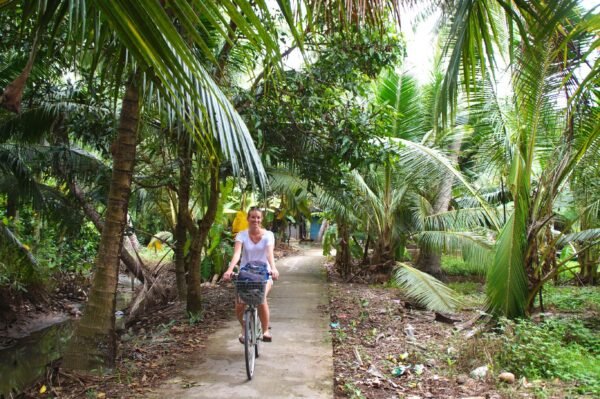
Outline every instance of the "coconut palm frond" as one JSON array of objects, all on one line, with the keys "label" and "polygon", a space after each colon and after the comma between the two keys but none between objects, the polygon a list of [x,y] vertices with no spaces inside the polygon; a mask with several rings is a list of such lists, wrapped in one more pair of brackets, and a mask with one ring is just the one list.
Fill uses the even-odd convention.
[{"label": "coconut palm frond", "polygon": [[31,169],[23,158],[23,154],[27,153],[26,149],[17,146],[5,144],[0,144],[0,176],[5,175],[4,181],[9,183],[5,187],[6,192],[11,192],[14,194],[27,197],[31,199],[33,207],[38,210],[43,208],[43,195]]},{"label": "coconut palm frond", "polygon": [[292,195],[296,196],[298,193],[307,191],[307,182],[296,175],[292,173],[287,170],[281,169],[269,169],[268,173],[270,177],[270,186],[272,190],[279,191],[284,191]]},{"label": "coconut palm frond", "polygon": [[[103,1],[96,3],[116,31],[122,41],[143,69],[150,70],[159,82],[158,88],[180,118],[195,136],[206,152],[215,156],[224,156],[230,160],[235,173],[244,172],[262,187],[266,187],[266,175],[259,156],[246,126],[231,104],[215,83],[176,29],[165,9],[159,3],[134,0]],[[240,1],[238,5],[244,9],[243,14],[229,2],[228,15],[237,22],[240,29],[249,34],[251,20],[259,31],[253,38],[259,37],[274,51],[278,51],[278,46],[272,43],[273,39],[261,26],[258,18],[247,2]],[[191,17],[181,10],[190,10],[189,5],[183,1],[168,2],[172,10],[188,22]],[[217,8],[216,2],[206,2],[203,6]],[[199,42],[202,38],[190,31],[191,38]],[[213,139],[217,142],[220,148],[214,146]]]},{"label": "coconut palm frond", "polygon": [[316,199],[315,201],[321,209],[327,209],[337,216],[341,217],[344,220],[351,222],[358,222],[359,219],[356,210],[353,206],[352,201],[349,201],[344,197],[348,195],[340,196],[336,193],[330,193],[325,190],[316,192]]},{"label": "coconut palm frond", "polygon": [[493,266],[489,269],[487,277],[487,308],[491,313],[512,318],[522,316],[525,308],[528,292],[524,258],[526,245],[526,214],[516,209],[511,216],[502,230],[498,238]]},{"label": "coconut palm frond", "polygon": [[369,186],[365,181],[363,177],[357,170],[353,170],[350,174],[356,189],[360,194],[371,206],[376,209],[381,208],[381,199]]},{"label": "coconut palm frond", "polygon": [[430,310],[442,312],[454,312],[459,303],[456,297],[456,293],[434,277],[415,268],[405,263],[397,263],[398,267],[395,272],[394,279],[397,284],[404,289],[409,297],[417,301]]},{"label": "coconut palm frond", "polygon": [[464,84],[465,90],[469,95],[471,84],[480,76],[478,69],[482,72],[494,73],[498,53],[497,49],[504,49],[502,43],[504,28],[504,19],[498,2],[469,0],[458,2],[454,15],[443,54],[448,58],[448,65],[439,94],[439,111],[445,125],[449,119],[449,116],[456,106],[461,78]]},{"label": "coconut palm frond", "polygon": [[409,186],[405,184],[393,188],[392,195],[390,206],[390,211],[393,215],[393,213],[400,212],[403,208],[407,208],[411,201],[408,197],[410,196],[409,190]]},{"label": "coconut palm frond", "polygon": [[456,210],[452,210],[436,214],[430,214],[425,217],[425,229],[430,230],[460,230],[475,229],[491,225],[491,223],[486,212],[481,208],[461,208]]},{"label": "coconut palm frond", "polygon": [[561,237],[557,242],[557,246],[563,246],[575,242],[579,243],[594,242],[600,240],[600,228],[595,228],[593,229],[589,229],[578,232],[567,234]]},{"label": "coconut palm frond", "polygon": [[74,201],[69,197],[65,193],[61,188],[43,184],[39,187],[43,195],[44,203],[43,213],[40,215],[45,219],[47,219],[54,223],[62,229],[68,234],[77,234],[85,220],[85,216],[81,211],[79,206],[75,205]]},{"label": "coconut palm frond", "polygon": [[[510,193],[508,192],[506,187],[500,187],[492,186],[494,187],[485,188],[481,189],[480,194],[483,199],[492,205],[496,205],[500,204],[505,203],[510,199]],[[467,195],[463,195],[463,196],[455,198],[456,203],[459,205],[460,209],[478,209],[479,201],[471,196]],[[496,212],[497,218],[498,216],[498,212]]]},{"label": "coconut palm frond", "polygon": [[440,253],[450,253],[460,256],[470,265],[483,275],[493,263],[494,255],[494,243],[490,241],[485,231],[424,231],[418,234],[418,239],[419,243]]},{"label": "coconut palm frond", "polygon": [[[494,212],[486,201],[481,197],[479,193],[454,166],[445,156],[438,151],[421,144],[398,138],[392,138],[391,141],[396,142],[408,150],[405,154],[407,159],[406,162],[411,163],[414,159],[414,163],[424,163],[423,158],[427,158],[427,160],[431,161],[436,165],[441,167],[452,174],[461,184],[465,188],[470,192],[473,197],[477,199],[482,208],[486,213],[492,224],[499,230],[499,223]],[[411,161],[408,160],[409,157]]]},{"label": "coconut palm frond", "polygon": [[4,256],[0,262],[5,262],[16,263],[25,270],[30,270],[38,268],[38,262],[32,254],[11,231],[8,227],[1,223],[0,224],[0,253]]},{"label": "coconut palm frond", "polygon": [[17,141],[23,143],[40,143],[42,138],[49,134],[55,127],[55,123],[60,115],[77,115],[94,114],[99,115],[111,112],[106,108],[70,101],[68,97],[64,97],[53,101],[48,101],[42,102],[33,107],[28,107],[19,114],[13,114],[8,117],[1,120],[0,127],[0,142],[11,140]]},{"label": "coconut palm frond", "polygon": [[420,141],[423,134],[422,127],[424,114],[421,108],[420,94],[418,88],[416,79],[406,74],[401,75],[395,72],[387,71],[380,80],[377,87],[377,101],[390,107],[394,113],[393,117],[392,130],[388,135],[414,141]]}]

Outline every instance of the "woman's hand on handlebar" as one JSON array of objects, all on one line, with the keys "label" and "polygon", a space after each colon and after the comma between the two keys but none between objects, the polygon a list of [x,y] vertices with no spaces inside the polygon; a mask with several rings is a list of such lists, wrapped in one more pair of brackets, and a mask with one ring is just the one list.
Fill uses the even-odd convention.
[{"label": "woman's hand on handlebar", "polygon": [[274,269],[276,270],[272,270],[270,273],[272,276],[273,280],[278,280],[279,276],[279,274],[278,270]]},{"label": "woman's hand on handlebar", "polygon": [[223,280],[228,281],[230,281],[232,277],[233,273],[234,275],[233,271],[229,271],[228,269],[223,275]]}]

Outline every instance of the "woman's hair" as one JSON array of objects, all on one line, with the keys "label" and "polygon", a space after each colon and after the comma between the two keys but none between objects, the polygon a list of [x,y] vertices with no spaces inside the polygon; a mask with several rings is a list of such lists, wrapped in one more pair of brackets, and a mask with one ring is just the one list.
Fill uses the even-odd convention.
[{"label": "woman's hair", "polygon": [[249,208],[248,213],[248,215],[249,217],[252,212],[259,212],[261,215],[261,217],[264,217],[264,213],[262,209],[259,207],[257,206],[253,206]]}]

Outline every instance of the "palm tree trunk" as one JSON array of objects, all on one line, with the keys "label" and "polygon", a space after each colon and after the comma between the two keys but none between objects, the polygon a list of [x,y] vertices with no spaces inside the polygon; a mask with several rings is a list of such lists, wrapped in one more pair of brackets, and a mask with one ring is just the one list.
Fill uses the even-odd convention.
[{"label": "palm tree trunk", "polygon": [[[420,245],[420,251],[416,266],[420,270],[425,272],[439,279],[443,280],[444,276],[441,267],[441,254],[433,251],[426,246]],[[454,182],[454,177],[450,174],[446,179],[442,181],[439,187],[438,193],[433,206],[433,213],[436,214],[448,211],[450,203],[452,199],[452,189]],[[456,136],[449,148],[450,151],[449,158],[453,163],[457,161],[458,157],[458,153],[462,144],[462,136]]]},{"label": "palm tree trunk", "polygon": [[[600,252],[597,248],[597,245],[580,250],[582,251],[578,257],[578,262],[580,265],[580,280],[585,284],[594,285],[599,282],[598,265],[600,261]],[[586,230],[593,227],[593,224],[589,222],[588,214],[584,212],[580,220],[581,226],[581,230]]]},{"label": "palm tree trunk", "polygon": [[339,249],[336,253],[336,265],[341,275],[345,277],[350,275],[351,267],[350,239],[349,229],[346,223],[345,223],[338,219],[337,223],[338,229],[339,245]]},{"label": "palm tree trunk", "polygon": [[218,204],[220,192],[219,173],[219,164],[211,164],[210,196],[206,212],[202,219],[193,233],[189,252],[186,264],[188,273],[187,288],[187,311],[190,313],[197,313],[201,311],[201,291],[200,287],[201,281],[201,274],[200,267],[202,247],[203,247],[211,227],[217,214]]},{"label": "palm tree trunk", "polygon": [[580,279],[584,284],[593,285],[597,284],[599,280],[598,269],[598,265],[600,261],[600,256],[597,251],[592,248],[584,249],[579,257],[579,261],[581,270],[581,275]]},{"label": "palm tree trunk", "polygon": [[[67,183],[70,191],[80,204],[86,217],[91,221],[99,232],[102,233],[104,226],[104,222],[101,216],[91,204],[86,201],[84,193],[74,181],[69,180]],[[149,279],[150,284],[153,284],[152,278],[150,277],[148,272],[145,272],[142,265],[134,259],[132,255],[126,250],[122,250],[120,254],[120,258],[125,265],[128,271],[142,283]]]},{"label": "palm tree trunk", "polygon": [[327,229],[328,229],[329,225],[329,223],[327,219],[324,219],[320,227],[318,235],[316,241],[318,243],[322,243],[324,234]]},{"label": "palm tree trunk", "polygon": [[179,300],[185,300],[187,293],[186,277],[187,273],[184,249],[187,239],[187,231],[186,222],[188,224],[187,215],[189,204],[191,182],[192,164],[189,141],[189,137],[182,135],[179,142],[180,174],[178,189],[178,206],[175,229],[175,263],[176,281],[178,296]]},{"label": "palm tree trunk", "polygon": [[[424,245],[420,245],[420,250],[418,259],[416,265],[418,269],[431,275],[439,279],[443,279],[443,272],[441,268],[441,255],[437,252],[432,251],[431,249]],[[441,183],[438,195],[434,203],[433,209],[434,215],[448,210],[452,197],[452,187],[454,179],[450,177]]]},{"label": "palm tree trunk", "polygon": [[116,354],[115,313],[119,258],[122,246],[123,232],[126,222],[132,177],[135,161],[137,134],[140,110],[138,88],[133,77],[128,83],[123,101],[118,131],[113,147],[114,160],[104,227],[95,264],[95,272],[88,300],[82,319],[77,325],[65,352],[63,364],[65,368],[83,370],[100,370],[113,367]]}]

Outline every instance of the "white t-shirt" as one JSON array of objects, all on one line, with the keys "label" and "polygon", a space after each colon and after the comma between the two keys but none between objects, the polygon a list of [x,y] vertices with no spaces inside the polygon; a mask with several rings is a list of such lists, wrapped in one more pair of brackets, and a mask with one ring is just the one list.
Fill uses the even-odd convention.
[{"label": "white t-shirt", "polygon": [[275,242],[274,235],[271,231],[266,230],[261,239],[258,243],[254,243],[249,236],[248,230],[243,230],[236,235],[235,240],[237,242],[241,242],[242,244],[241,267],[251,262],[260,262],[267,265],[270,272],[271,266],[268,261],[267,254],[268,254],[267,247],[269,246],[273,247]]}]

